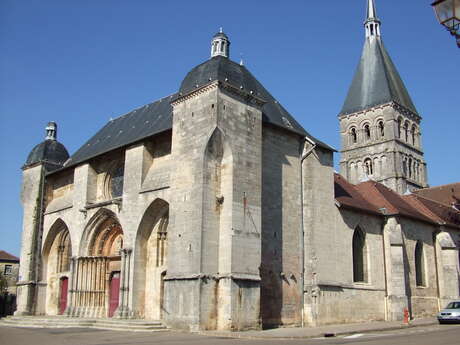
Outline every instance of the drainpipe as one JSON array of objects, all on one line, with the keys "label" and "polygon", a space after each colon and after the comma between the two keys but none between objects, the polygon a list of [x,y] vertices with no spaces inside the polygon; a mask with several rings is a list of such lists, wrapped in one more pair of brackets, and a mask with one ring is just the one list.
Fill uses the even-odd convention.
[{"label": "drainpipe", "polygon": [[385,237],[386,239],[385,232],[385,226],[388,220],[386,214],[386,209],[382,208],[380,211],[384,217],[382,223],[382,248],[383,252],[384,272],[384,284],[385,288],[384,305],[385,309],[384,311],[385,317],[385,321],[389,321],[388,300],[388,280],[387,265],[386,248]]},{"label": "drainpipe", "polygon": [[[304,305],[305,297],[304,299],[305,289],[305,253],[304,234],[305,236],[304,225],[304,207],[303,209],[304,202],[303,179],[303,161],[313,152],[317,145],[317,144],[307,137],[303,139],[305,139],[306,140],[301,142],[300,157],[300,184],[301,216],[301,228],[300,241],[301,273],[301,328],[305,327]],[[303,155],[303,150],[305,141],[313,146]]]}]

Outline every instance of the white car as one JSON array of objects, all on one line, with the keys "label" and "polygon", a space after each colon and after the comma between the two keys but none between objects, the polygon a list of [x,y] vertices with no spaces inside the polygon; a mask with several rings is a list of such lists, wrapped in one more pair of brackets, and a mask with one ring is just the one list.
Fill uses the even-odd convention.
[{"label": "white car", "polygon": [[460,301],[452,301],[447,305],[445,309],[441,310],[437,315],[437,318],[440,324],[449,323],[453,323],[460,322]]}]

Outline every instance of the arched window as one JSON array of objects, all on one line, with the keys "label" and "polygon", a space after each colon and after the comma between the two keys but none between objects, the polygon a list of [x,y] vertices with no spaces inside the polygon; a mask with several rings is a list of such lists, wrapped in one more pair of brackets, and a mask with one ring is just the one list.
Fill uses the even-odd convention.
[{"label": "arched window", "polygon": [[72,255],[71,248],[70,236],[68,230],[60,232],[59,238],[58,255],[57,264],[57,268],[56,272],[65,272],[70,270],[70,259]]},{"label": "arched window", "polygon": [[224,41],[221,41],[220,46],[220,51],[223,52],[224,52]]},{"label": "arched window", "polygon": [[371,134],[370,127],[367,123],[364,127],[365,136],[366,140],[370,140],[371,138]]},{"label": "arched window", "polygon": [[409,158],[408,165],[409,178],[412,178],[413,167],[413,163],[412,158]]},{"label": "arched window", "polygon": [[401,132],[402,124],[402,120],[403,119],[399,118],[397,124],[397,128],[398,126],[397,130],[398,138],[401,138]]},{"label": "arched window", "polygon": [[415,265],[416,285],[419,286],[426,286],[425,271],[424,252],[423,247],[423,243],[419,240],[416,245],[415,252]]},{"label": "arched window", "polygon": [[379,133],[381,138],[384,138],[385,136],[385,132],[384,123],[383,121],[379,121],[378,124]]},{"label": "arched window", "polygon": [[404,127],[405,141],[408,142],[409,136],[409,126],[408,122],[405,122]]},{"label": "arched window", "polygon": [[407,176],[407,159],[405,158],[404,157],[402,165],[403,169],[403,175],[406,176]]},{"label": "arched window", "polygon": [[356,128],[354,127],[352,127],[350,131],[350,137],[352,145],[353,143],[357,143],[357,135]]},{"label": "arched window", "polygon": [[352,244],[353,266],[353,282],[365,282],[367,279],[367,269],[365,241],[365,235],[363,231],[358,227],[355,231],[353,237]]},{"label": "arched window", "polygon": [[416,135],[417,128],[414,124],[412,127],[412,144],[415,145],[416,145],[416,137],[417,133]]},{"label": "arched window", "polygon": [[369,175],[373,175],[373,170],[374,172],[372,160],[370,158],[366,158],[364,162],[364,167],[366,175],[371,176]]}]

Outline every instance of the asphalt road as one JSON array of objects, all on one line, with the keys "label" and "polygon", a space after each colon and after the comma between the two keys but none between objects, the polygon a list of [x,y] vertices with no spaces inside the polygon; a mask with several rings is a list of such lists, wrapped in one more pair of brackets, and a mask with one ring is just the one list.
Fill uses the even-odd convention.
[{"label": "asphalt road", "polygon": [[116,345],[146,345],[155,344],[176,345],[180,344],[195,345],[225,345],[229,344],[254,345],[264,344],[311,345],[348,344],[373,345],[460,345],[460,325],[435,325],[437,326],[420,327],[394,331],[379,332],[367,334],[356,334],[348,336],[333,338],[303,339],[236,339],[167,331],[166,332],[144,333],[122,332],[88,329],[45,329],[0,327],[0,345],[103,345],[107,344]]}]

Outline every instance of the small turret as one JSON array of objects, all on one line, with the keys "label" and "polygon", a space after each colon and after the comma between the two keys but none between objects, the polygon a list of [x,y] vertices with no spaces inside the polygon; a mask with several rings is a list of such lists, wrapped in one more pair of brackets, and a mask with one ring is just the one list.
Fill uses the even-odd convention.
[{"label": "small turret", "polygon": [[22,169],[33,166],[39,163],[44,163],[48,171],[54,170],[54,169],[62,167],[65,162],[69,157],[68,152],[64,145],[57,141],[57,124],[54,122],[49,122],[46,127],[46,133],[45,140],[39,144],[34,147],[28,156],[27,160]]},{"label": "small turret", "polygon": [[46,128],[46,136],[45,140],[54,140],[54,142],[57,138],[57,124],[54,122],[49,122]]},{"label": "small turret", "polygon": [[227,35],[224,33],[222,28],[220,28],[219,32],[215,34],[212,40],[211,45],[211,58],[218,56],[222,56],[228,58],[229,58],[229,50],[230,42]]},{"label": "small turret", "polygon": [[380,37],[381,33],[380,31],[380,27],[381,23],[377,16],[376,11],[374,0],[368,0],[367,15],[366,21],[364,23],[366,30],[366,37],[369,38]]}]

